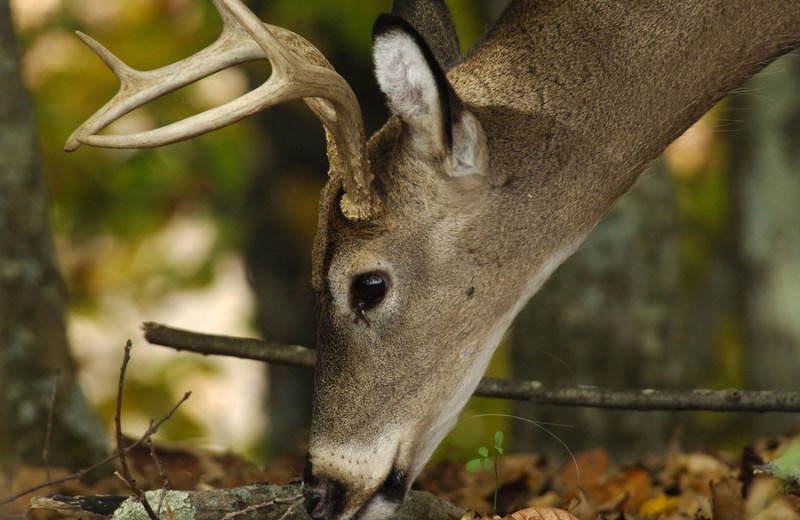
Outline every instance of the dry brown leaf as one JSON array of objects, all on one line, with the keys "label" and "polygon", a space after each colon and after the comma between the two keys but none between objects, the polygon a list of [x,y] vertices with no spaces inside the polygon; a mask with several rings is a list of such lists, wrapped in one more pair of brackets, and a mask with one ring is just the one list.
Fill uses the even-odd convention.
[{"label": "dry brown leaf", "polygon": [[745,518],[745,504],[742,495],[742,482],[737,478],[731,477],[727,477],[717,481],[712,481],[710,484],[711,493],[713,502],[713,518],[722,520],[730,518]]},{"label": "dry brown leaf", "polygon": [[563,504],[563,508],[569,511],[573,515],[582,519],[594,518],[594,508],[582,490],[578,489],[573,489],[566,493],[562,496]]},{"label": "dry brown leaf", "polygon": [[588,492],[590,500],[597,506],[602,506],[602,513],[611,513],[613,509],[628,511],[638,510],[644,502],[650,498],[652,490],[651,478],[648,472],[642,468],[632,467],[618,472],[599,485],[592,487]]},{"label": "dry brown leaf", "polygon": [[578,520],[578,518],[565,510],[551,507],[533,507],[521,510],[503,518],[503,520]]},{"label": "dry brown leaf", "polygon": [[575,459],[566,462],[559,473],[559,477],[563,485],[567,487],[589,487],[600,483],[606,476],[609,469],[609,456],[607,450],[600,448],[576,454]]}]

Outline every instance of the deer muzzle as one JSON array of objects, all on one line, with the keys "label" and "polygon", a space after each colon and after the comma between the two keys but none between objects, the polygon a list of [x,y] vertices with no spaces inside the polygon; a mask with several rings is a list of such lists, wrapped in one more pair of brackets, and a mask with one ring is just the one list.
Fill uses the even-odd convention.
[{"label": "deer muzzle", "polygon": [[314,474],[314,468],[310,456],[306,463],[304,473],[304,506],[313,520],[332,520],[347,519],[374,520],[386,518],[401,505],[405,497],[409,484],[407,471],[392,468],[381,484],[367,495],[362,490],[353,488],[336,478]]}]

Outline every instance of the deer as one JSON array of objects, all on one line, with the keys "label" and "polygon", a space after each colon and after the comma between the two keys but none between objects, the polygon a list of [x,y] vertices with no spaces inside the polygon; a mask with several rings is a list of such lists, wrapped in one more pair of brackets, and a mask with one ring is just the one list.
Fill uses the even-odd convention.
[{"label": "deer", "polygon": [[[87,35],[79,35],[121,80],[121,90],[67,139],[68,152],[82,145],[122,148],[161,146],[208,132],[290,99],[303,99],[324,125],[328,145],[329,179],[322,191],[311,278],[318,302],[318,352],[309,447],[303,478],[305,508],[314,520],[389,518],[399,506],[410,487],[476,387],[494,351],[520,309],[660,153],[719,100],[780,55],[800,46],[800,3],[795,0],[512,0],[497,22],[468,54],[462,57],[451,14],[442,0],[395,0],[391,13],[379,16],[372,30],[375,76],[393,114],[383,127],[367,141],[357,100],[348,85],[314,46],[293,32],[263,22],[238,0],[213,0],[225,27],[216,43],[181,61],[149,72],[132,69]],[[273,72],[262,85],[234,101],[163,127],[130,135],[98,134],[113,121],[155,98],[228,67],[251,60],[269,60]]]}]

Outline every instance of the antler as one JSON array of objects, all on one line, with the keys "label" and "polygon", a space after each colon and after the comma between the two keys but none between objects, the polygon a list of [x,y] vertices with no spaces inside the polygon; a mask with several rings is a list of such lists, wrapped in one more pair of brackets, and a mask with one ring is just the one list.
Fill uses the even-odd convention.
[{"label": "antler", "polygon": [[[77,129],[67,140],[65,151],[73,151],[82,144],[113,148],[148,148],[181,141],[231,124],[257,112],[286,101],[302,98],[325,126],[331,176],[340,175],[345,192],[340,205],[344,214],[350,221],[374,218],[380,211],[380,201],[371,186],[372,176],[366,152],[366,141],[360,109],[356,97],[347,83],[313,45],[293,32],[261,22],[240,0],[212,0],[223,21],[223,32],[212,45],[185,59],[155,70],[141,71],[131,68],[95,40],[79,32],[78,36],[96,53],[120,80],[121,85],[118,93]],[[233,65],[264,58],[271,62],[272,74],[262,85],[242,96],[225,104],[157,129],[126,135],[97,135],[99,131],[126,114],[152,100]]]}]

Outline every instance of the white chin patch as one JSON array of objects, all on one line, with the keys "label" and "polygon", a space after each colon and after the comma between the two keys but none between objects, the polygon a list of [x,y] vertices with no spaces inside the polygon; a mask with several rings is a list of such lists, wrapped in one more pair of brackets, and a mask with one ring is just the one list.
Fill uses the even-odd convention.
[{"label": "white chin patch", "polygon": [[375,495],[357,513],[352,517],[358,520],[385,520],[389,518],[399,509],[400,505],[396,502],[386,500],[385,498],[379,495]]}]

